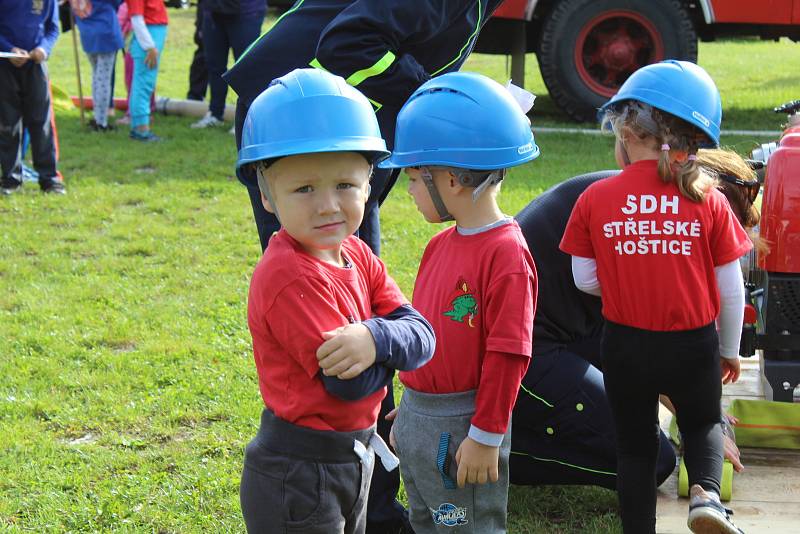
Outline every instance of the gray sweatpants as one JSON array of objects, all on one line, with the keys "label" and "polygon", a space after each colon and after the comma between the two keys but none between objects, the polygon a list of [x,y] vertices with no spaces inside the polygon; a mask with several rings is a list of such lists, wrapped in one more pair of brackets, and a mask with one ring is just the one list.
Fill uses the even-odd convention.
[{"label": "gray sweatpants", "polygon": [[393,431],[401,464],[400,468],[409,502],[410,519],[416,534],[444,532],[462,534],[494,534],[506,532],[507,501],[509,480],[508,471],[511,437],[510,425],[501,445],[499,457],[499,482],[481,485],[469,484],[460,489],[455,486],[457,466],[454,460],[457,449],[468,433],[475,410],[475,391],[447,394],[428,394],[405,388]]}]

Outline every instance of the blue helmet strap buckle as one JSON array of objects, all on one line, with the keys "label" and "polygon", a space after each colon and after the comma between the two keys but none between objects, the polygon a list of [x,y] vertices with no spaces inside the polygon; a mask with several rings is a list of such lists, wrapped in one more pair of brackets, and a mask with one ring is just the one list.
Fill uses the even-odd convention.
[{"label": "blue helmet strap buckle", "polygon": [[422,166],[420,168],[420,175],[428,191],[435,208],[442,222],[450,221],[454,219],[447,209],[441,196],[433,180],[433,177],[428,167]]}]

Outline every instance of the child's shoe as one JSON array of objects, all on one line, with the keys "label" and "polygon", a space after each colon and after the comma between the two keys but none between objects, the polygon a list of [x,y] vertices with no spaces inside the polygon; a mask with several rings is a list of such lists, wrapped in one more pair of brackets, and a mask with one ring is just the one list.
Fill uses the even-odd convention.
[{"label": "child's shoe", "polygon": [[97,123],[95,119],[91,119],[88,123],[88,127],[93,131],[104,132],[112,131],[116,129],[116,127],[110,124],[102,125]]},{"label": "child's shoe", "polygon": [[3,177],[0,183],[0,194],[5,195],[10,195],[20,190],[22,186],[22,182],[13,178],[9,177]]},{"label": "child's shoe", "polygon": [[143,142],[157,142],[162,141],[160,137],[154,134],[149,130],[144,131],[140,131],[133,129],[129,132],[129,136],[131,139]]},{"label": "child's shoe", "polygon": [[215,127],[223,125],[223,121],[213,116],[209,110],[203,118],[192,124],[191,128],[197,129],[201,129],[211,127]]},{"label": "child's shoe", "polygon": [[42,192],[46,194],[54,194],[65,195],[66,191],[65,187],[62,181],[56,178],[51,178],[46,180],[40,180],[39,184]]},{"label": "child's shoe", "polygon": [[723,506],[715,495],[708,493],[699,485],[695,484],[690,488],[690,501],[689,514],[687,523],[690,530],[696,534],[744,534],[742,530],[735,526],[729,517],[734,513]]}]

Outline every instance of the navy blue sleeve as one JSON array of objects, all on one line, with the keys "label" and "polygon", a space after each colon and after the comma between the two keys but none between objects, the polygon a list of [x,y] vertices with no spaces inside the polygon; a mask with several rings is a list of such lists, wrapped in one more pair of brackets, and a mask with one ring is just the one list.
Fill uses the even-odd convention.
[{"label": "navy blue sleeve", "polygon": [[435,347],[435,339],[432,327],[419,313],[410,306],[404,304],[385,316],[366,320],[362,322],[370,331],[376,344],[376,361],[372,366],[353,379],[343,380],[336,377],[325,376],[320,370],[319,375],[323,382],[325,389],[331,394],[344,400],[353,401],[361,399],[387,386],[391,385],[395,370],[413,370],[427,363],[433,355]]},{"label": "navy blue sleeve", "polygon": [[429,361],[433,355],[435,347],[435,337],[432,327],[424,317],[409,305],[404,305],[397,308],[387,315],[366,320],[361,323],[369,329],[375,342],[376,350],[376,364],[381,364],[390,368],[405,371],[417,369]]},{"label": "navy blue sleeve", "polygon": [[354,378],[347,380],[340,379],[334,376],[325,376],[320,369],[319,375],[327,392],[334,396],[346,401],[356,401],[366,397],[388,385],[391,385],[394,374],[393,370],[383,365],[376,363]]},{"label": "navy blue sleeve", "polygon": [[50,14],[43,23],[44,31],[44,36],[41,42],[35,46],[45,49],[48,59],[59,36],[60,29],[59,16],[57,2],[56,0],[52,0],[51,4],[51,10]]},{"label": "navy blue sleeve", "polygon": [[411,54],[402,53],[403,42],[425,36],[435,35],[442,26],[448,23],[448,4],[461,4],[438,0],[431,0],[423,2],[410,2],[406,0],[366,0],[354,2],[340,13],[323,31],[317,44],[316,59],[325,69],[341,76],[375,102],[399,108],[418,87],[430,78],[430,74]]}]

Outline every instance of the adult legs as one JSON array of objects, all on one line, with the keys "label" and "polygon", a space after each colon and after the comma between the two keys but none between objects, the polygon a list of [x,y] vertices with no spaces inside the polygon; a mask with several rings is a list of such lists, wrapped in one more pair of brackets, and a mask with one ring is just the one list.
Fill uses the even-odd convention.
[{"label": "adult legs", "polygon": [[225,72],[230,45],[229,37],[226,31],[226,23],[229,15],[206,11],[203,20],[203,36],[204,50],[209,79],[210,99],[209,110],[213,116],[219,120],[223,119],[224,109],[227,92],[227,84],[220,76]]},{"label": "adult legs", "polygon": [[204,10],[202,0],[197,3],[193,40],[196,46],[189,72],[189,89],[187,95],[187,99],[200,101],[204,100],[208,84],[208,73],[205,61],[202,33],[203,15]]}]

